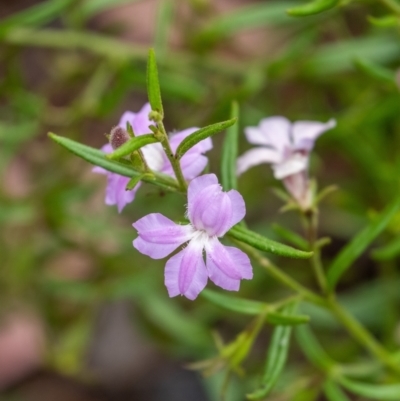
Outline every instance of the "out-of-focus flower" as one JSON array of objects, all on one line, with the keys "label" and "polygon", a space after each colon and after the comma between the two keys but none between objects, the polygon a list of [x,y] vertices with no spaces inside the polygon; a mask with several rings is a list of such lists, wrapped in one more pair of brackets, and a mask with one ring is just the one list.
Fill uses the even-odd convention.
[{"label": "out-of-focus flower", "polygon": [[240,174],[252,167],[259,164],[266,163],[271,164],[275,178],[282,180],[288,191],[299,204],[304,208],[310,207],[310,196],[308,174],[309,155],[314,145],[315,140],[323,133],[336,126],[336,122],[333,118],[326,123],[307,121],[300,121],[292,123],[284,117],[276,116],[261,120],[257,127],[246,127],[245,134],[250,143],[262,146],[245,152],[237,161],[237,173]]},{"label": "out-of-focus flower", "polygon": [[[117,205],[119,213],[126,205],[134,200],[135,195],[141,184],[140,182],[131,190],[126,191],[126,187],[130,179],[107,171],[100,167],[96,167],[92,170],[97,173],[106,174],[108,178],[105,201],[106,205]],[[189,181],[196,177],[203,171],[209,159],[203,154],[213,148],[211,138],[207,138],[191,148],[180,160],[181,168],[185,179]],[[153,171],[160,172],[174,177],[173,169],[160,143],[156,143],[145,146],[141,148],[144,158],[149,168]],[[128,121],[132,127],[135,136],[151,133],[149,127],[152,123],[148,116],[151,110],[150,106],[147,102],[138,113],[129,112],[125,112],[121,118],[118,127],[125,129]],[[174,153],[184,138],[196,131],[199,128],[188,128],[188,129],[172,134],[170,138],[170,146]],[[110,153],[114,150],[111,144],[107,144],[102,147],[102,151],[106,153]]]},{"label": "out-of-focus flower", "polygon": [[[134,247],[140,252],[154,259],[164,258],[184,243],[188,242],[186,247],[168,260],[165,267],[165,283],[170,297],[184,295],[189,299],[194,300],[207,284],[208,277],[217,285],[224,289],[234,291],[239,289],[241,279],[251,279],[253,275],[250,261],[247,255],[237,248],[225,246],[219,242],[218,237],[222,237],[233,226],[243,219],[245,215],[245,206],[243,198],[235,189],[224,193],[215,174],[207,174],[196,178],[191,181],[188,188],[188,201],[187,214],[190,224],[186,225],[179,225],[159,213],[152,213],[136,221],[133,226],[138,232],[138,236],[133,242]],[[206,254],[206,262],[203,258],[203,249]]]}]

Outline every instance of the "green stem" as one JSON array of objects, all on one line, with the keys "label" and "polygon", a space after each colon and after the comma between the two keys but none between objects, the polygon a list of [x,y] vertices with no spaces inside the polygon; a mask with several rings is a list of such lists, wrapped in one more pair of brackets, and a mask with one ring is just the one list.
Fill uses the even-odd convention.
[{"label": "green stem", "polygon": [[250,246],[241,242],[231,239],[262,267],[266,269],[269,273],[272,276],[278,281],[290,288],[302,296],[306,300],[318,305],[325,306],[326,308],[326,301],[321,297],[305,287],[280,270],[280,269],[271,263],[268,259],[264,257],[256,250]]},{"label": "green stem", "polygon": [[169,142],[168,135],[166,131],[162,121],[157,121],[157,127],[161,135],[160,140],[161,138],[161,144],[171,164],[180,187],[183,192],[187,192],[187,183],[183,175],[179,159],[176,159]]},{"label": "green stem", "polygon": [[326,299],[321,297],[308,289],[287,275],[274,265],[266,258],[261,255],[258,251],[249,246],[238,241],[232,240],[241,248],[253,259],[263,267],[278,281],[300,294],[304,299],[312,303],[316,304],[329,310],[347,330],[357,342],[362,345],[383,364],[400,375],[400,367],[396,361],[368,331],[351,315],[340,305],[332,295],[327,295]]},{"label": "green stem", "polygon": [[306,222],[308,229],[308,237],[310,249],[313,253],[312,257],[310,258],[310,262],[316,278],[319,285],[324,294],[328,294],[328,285],[325,273],[322,266],[321,259],[320,249],[316,246],[317,244],[318,215],[318,210],[310,210],[309,214],[306,217]]},{"label": "green stem", "polygon": [[339,304],[332,295],[325,304],[337,319],[345,326],[349,333],[373,355],[385,365],[400,375],[400,366],[396,360],[388,352],[362,325]]}]

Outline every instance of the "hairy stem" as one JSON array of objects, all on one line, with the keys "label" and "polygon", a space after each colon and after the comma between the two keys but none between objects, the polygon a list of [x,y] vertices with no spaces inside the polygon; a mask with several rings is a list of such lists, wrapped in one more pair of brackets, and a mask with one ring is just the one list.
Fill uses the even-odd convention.
[{"label": "hairy stem", "polygon": [[169,142],[168,135],[162,122],[163,121],[157,121],[157,127],[161,136],[161,144],[172,166],[175,175],[179,183],[179,185],[182,191],[186,192],[187,188],[187,183],[183,175],[179,159],[176,159]]}]

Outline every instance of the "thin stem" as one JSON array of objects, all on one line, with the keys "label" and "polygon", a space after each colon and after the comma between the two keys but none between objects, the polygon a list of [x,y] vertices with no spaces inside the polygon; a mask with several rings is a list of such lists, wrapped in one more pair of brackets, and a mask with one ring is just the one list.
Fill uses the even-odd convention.
[{"label": "thin stem", "polygon": [[328,294],[328,286],[325,274],[322,266],[321,259],[320,250],[317,246],[317,240],[318,218],[318,210],[310,210],[306,216],[306,222],[308,230],[308,238],[310,249],[313,253],[312,257],[310,258],[310,262],[312,267],[318,283],[323,293]]},{"label": "thin stem", "polygon": [[253,259],[261,266],[267,270],[271,276],[272,276],[278,281],[290,288],[302,296],[306,300],[318,305],[326,306],[326,302],[324,299],[302,285],[283,272],[277,267],[271,263],[268,259],[264,257],[256,250],[250,246],[239,241],[230,238],[234,242],[242,249]]},{"label": "thin stem", "polygon": [[326,299],[322,298],[287,275],[274,265],[266,258],[262,256],[259,252],[252,247],[232,239],[237,245],[241,248],[253,259],[263,267],[278,281],[295,291],[305,299],[310,302],[321,306],[329,310],[341,323],[358,343],[362,345],[383,364],[400,375],[400,367],[394,358],[391,357],[387,351],[382,346],[363,326],[338,303],[331,293]]},{"label": "thin stem", "polygon": [[329,301],[325,304],[339,321],[344,325],[350,334],[361,344],[373,355],[385,365],[400,375],[400,367],[397,361],[388,352],[362,325],[339,304],[333,296],[326,301]]},{"label": "thin stem", "polygon": [[187,188],[187,183],[183,175],[179,159],[176,159],[174,154],[169,143],[168,135],[163,124],[161,120],[157,122],[157,127],[159,131],[160,135],[161,144],[171,164],[180,187],[182,191],[186,192]]}]

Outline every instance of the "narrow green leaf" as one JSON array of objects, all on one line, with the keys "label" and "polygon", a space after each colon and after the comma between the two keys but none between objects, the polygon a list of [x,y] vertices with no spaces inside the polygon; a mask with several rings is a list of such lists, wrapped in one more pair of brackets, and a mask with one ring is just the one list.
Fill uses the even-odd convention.
[{"label": "narrow green leaf", "polygon": [[347,397],[347,396],[336,383],[330,380],[327,380],[324,385],[323,390],[324,388],[324,393],[327,398],[328,401],[350,401],[349,397]]},{"label": "narrow green leaf", "polygon": [[296,328],[295,332],[297,341],[300,347],[308,359],[315,365],[321,369],[325,371],[329,371],[335,363],[326,353],[321,346],[316,338],[313,334],[309,326],[304,325]]},{"label": "narrow green leaf", "polygon": [[[248,398],[252,400],[257,400],[266,397],[275,385],[279,377],[282,372],[287,359],[287,356],[290,345],[290,340],[292,329],[290,326],[277,326],[274,330],[272,337],[271,344],[268,350],[265,368],[262,380],[261,387],[252,393],[247,395]],[[283,311],[284,314],[291,315],[295,312],[296,304],[286,305]]]},{"label": "narrow green leaf", "polygon": [[277,312],[269,312],[266,318],[267,322],[273,325],[291,326],[296,325],[304,324],[309,322],[310,321],[310,317],[306,315],[288,315],[283,313]]},{"label": "narrow green leaf", "polygon": [[395,73],[389,69],[367,59],[358,57],[354,62],[357,68],[371,77],[384,82],[390,83],[395,85]]},{"label": "narrow green leaf", "polygon": [[270,307],[268,304],[256,301],[238,298],[228,295],[223,294],[209,289],[204,289],[201,293],[205,298],[214,304],[224,308],[228,310],[248,315],[258,315],[266,311]]},{"label": "narrow green leaf", "polygon": [[194,40],[201,45],[214,43],[221,39],[238,32],[248,29],[253,29],[261,26],[278,25],[290,23],[292,19],[285,13],[286,9],[296,5],[296,2],[279,0],[280,1],[272,1],[265,3],[257,3],[239,7],[231,12],[218,15],[211,19],[209,21],[204,28]]},{"label": "narrow green leaf", "polygon": [[[222,149],[221,168],[221,182],[223,187],[226,192],[232,189],[237,189],[237,185],[236,162],[238,151],[238,147],[239,125],[235,124],[230,127],[226,130],[225,138]],[[239,107],[237,102],[233,102],[231,108],[231,119],[239,119]]]},{"label": "narrow green leaf", "polygon": [[153,49],[149,50],[147,69],[147,88],[148,96],[151,107],[153,111],[157,111],[163,118],[164,113],[162,104],[160,87],[157,67],[155,53]]},{"label": "narrow green leaf", "polygon": [[[50,132],[48,136],[53,140],[71,152],[92,164],[99,166],[109,171],[128,177],[136,177],[142,174],[127,164],[107,159],[105,154],[100,150],[84,145],[70,139],[56,135]],[[148,177],[142,177],[143,181],[150,182],[165,189],[174,191],[178,189],[176,181],[170,177],[159,173],[154,173],[156,179]]]},{"label": "narrow green leaf", "polygon": [[132,177],[128,183],[125,189],[128,191],[133,189],[141,180],[148,179],[155,179],[154,175],[150,173],[145,173],[138,176]]},{"label": "narrow green leaf", "polygon": [[315,0],[306,4],[286,10],[289,15],[297,17],[301,17],[320,13],[329,10],[339,4],[339,0]]},{"label": "narrow green leaf", "polygon": [[368,16],[368,21],[373,25],[379,27],[384,27],[382,28],[397,26],[395,25],[399,25],[400,21],[399,17],[395,15],[386,15],[388,16],[378,17]]},{"label": "narrow green leaf", "polygon": [[299,248],[303,250],[305,250],[309,248],[309,244],[308,243],[305,239],[298,234],[290,230],[275,223],[275,224],[271,225],[274,232],[285,240],[289,242]]},{"label": "narrow green leaf", "polygon": [[257,249],[262,251],[271,253],[282,256],[294,258],[308,258],[312,256],[312,252],[305,252],[277,242],[269,239],[259,234],[252,231],[239,226],[235,226],[227,233],[232,237],[240,241],[250,245]]},{"label": "narrow green leaf", "polygon": [[123,157],[128,155],[146,145],[158,142],[158,141],[153,134],[144,134],[146,135],[141,135],[130,139],[111,153],[106,156],[109,160],[117,160]]},{"label": "narrow green leaf", "polygon": [[384,384],[380,385],[360,382],[345,378],[340,378],[339,381],[342,386],[353,393],[368,399],[375,399],[381,401],[396,401],[400,400],[400,384]]},{"label": "narrow green leaf", "polygon": [[340,252],[336,257],[330,266],[327,273],[328,286],[333,289],[341,276],[351,265],[365,250],[372,242],[387,226],[400,208],[400,197],[399,197],[386,207],[379,217],[372,222],[364,229],[355,236]]},{"label": "narrow green leaf", "polygon": [[234,118],[223,122],[216,123],[202,128],[196,131],[187,137],[181,142],[176,151],[176,157],[181,158],[188,150],[201,141],[218,133],[222,131],[236,123],[237,119],[238,118]]},{"label": "narrow green leaf", "polygon": [[0,37],[14,27],[29,26],[40,26],[52,20],[61,14],[63,10],[67,8],[74,0],[54,0],[52,1],[47,1],[31,7],[18,13],[14,14],[7,18],[3,19],[0,23]]},{"label": "narrow green leaf", "polygon": [[228,310],[247,315],[259,315],[266,312],[266,321],[271,324],[276,325],[295,325],[307,323],[309,320],[309,316],[303,315],[289,315],[281,312],[273,311],[276,307],[269,304],[251,300],[242,299],[207,289],[201,292],[201,294],[212,303]]},{"label": "narrow green leaf", "polygon": [[400,236],[396,236],[394,239],[387,244],[379,248],[374,250],[372,253],[372,257],[377,260],[388,260],[392,259],[396,257],[400,254]]},{"label": "narrow green leaf", "polygon": [[366,58],[372,62],[376,62],[382,64],[386,64],[398,59],[400,51],[400,47],[399,42],[389,35],[374,35],[350,39],[332,43],[327,43],[319,47],[314,53],[309,56],[304,64],[304,67],[308,74],[315,76],[325,76],[328,74],[336,74],[341,72],[354,70],[354,58]]},{"label": "narrow green leaf", "polygon": [[126,4],[131,4],[136,2],[139,0],[86,0],[80,3],[77,9],[83,20],[87,19],[98,13],[103,12],[109,9],[114,8]]},{"label": "narrow green leaf", "polygon": [[159,60],[163,59],[167,53],[170,28],[173,26],[174,8],[175,2],[171,0],[161,0],[158,4],[157,17],[155,37],[154,42],[154,46],[156,50]]}]

